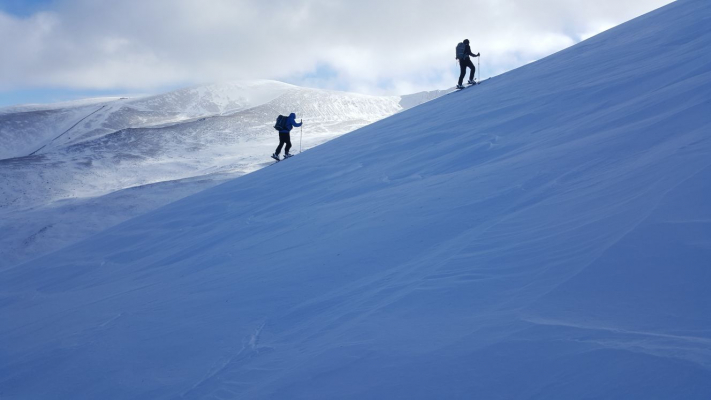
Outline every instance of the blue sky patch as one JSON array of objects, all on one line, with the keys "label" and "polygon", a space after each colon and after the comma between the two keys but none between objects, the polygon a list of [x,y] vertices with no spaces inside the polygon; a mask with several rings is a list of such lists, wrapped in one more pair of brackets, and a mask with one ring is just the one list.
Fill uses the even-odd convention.
[{"label": "blue sky patch", "polygon": [[50,8],[51,6],[57,0],[0,0],[0,11],[20,17],[26,17],[43,10]]}]

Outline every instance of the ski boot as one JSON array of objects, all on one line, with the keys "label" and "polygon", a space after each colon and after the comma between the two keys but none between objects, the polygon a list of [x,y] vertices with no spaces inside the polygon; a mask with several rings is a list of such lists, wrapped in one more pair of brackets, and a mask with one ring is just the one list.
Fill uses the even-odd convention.
[{"label": "ski boot", "polygon": [[293,156],[292,154],[287,153],[284,155],[284,159],[285,159],[289,158]]},{"label": "ski boot", "polygon": [[271,156],[271,158],[275,159],[276,161],[280,161],[280,160],[279,156],[275,153],[274,152]]}]

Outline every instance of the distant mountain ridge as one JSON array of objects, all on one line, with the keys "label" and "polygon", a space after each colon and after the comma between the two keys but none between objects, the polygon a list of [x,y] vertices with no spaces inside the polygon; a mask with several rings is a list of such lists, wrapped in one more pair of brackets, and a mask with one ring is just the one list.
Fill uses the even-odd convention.
[{"label": "distant mountain ridge", "polygon": [[[346,95],[356,99],[370,99],[370,103],[380,102],[386,104],[386,114],[410,108],[440,96],[448,91],[434,91],[402,96],[371,96],[303,88],[277,81],[261,80],[251,80],[219,83],[181,89],[162,94],[136,98],[125,98],[89,99],[55,104],[6,107],[0,110],[0,142],[5,144],[0,150],[0,159],[25,156],[45,146],[40,152],[48,153],[52,146],[70,145],[106,134],[129,128],[146,128],[238,112],[266,104],[290,92],[305,90],[309,93],[332,93],[333,98]],[[52,141],[82,118],[81,126],[74,126],[60,142]],[[392,107],[392,103],[399,103],[399,107]]]}]

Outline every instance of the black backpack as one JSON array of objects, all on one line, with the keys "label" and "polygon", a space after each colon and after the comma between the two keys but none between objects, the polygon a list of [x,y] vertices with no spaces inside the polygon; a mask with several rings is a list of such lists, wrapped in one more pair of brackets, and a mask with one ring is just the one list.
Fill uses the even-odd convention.
[{"label": "black backpack", "polygon": [[465,59],[465,54],[466,46],[465,44],[460,42],[456,47],[456,58],[459,59]]},{"label": "black backpack", "polygon": [[279,115],[276,120],[276,124],[274,126],[275,129],[281,132],[281,131],[285,131],[288,129],[287,126],[288,117],[287,116]]}]

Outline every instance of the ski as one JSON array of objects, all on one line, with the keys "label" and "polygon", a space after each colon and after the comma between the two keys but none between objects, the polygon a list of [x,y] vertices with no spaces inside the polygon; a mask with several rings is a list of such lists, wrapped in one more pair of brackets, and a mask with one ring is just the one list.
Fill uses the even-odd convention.
[{"label": "ski", "polygon": [[273,154],[272,156],[271,154],[271,158],[275,160],[276,161],[272,164],[275,164],[281,161],[285,160],[294,156],[293,154],[291,155],[286,155],[282,158],[281,159]]},{"label": "ski", "polygon": [[455,87],[453,91],[452,91],[447,94],[450,94],[464,90],[472,86],[478,86],[492,78],[488,78],[483,80],[477,81],[474,82],[476,83],[470,84],[467,83],[467,85],[462,87],[463,88],[457,88]]},{"label": "ski", "polygon": [[476,83],[472,84],[467,84],[467,85],[460,88],[455,87],[455,89],[451,92],[449,94],[457,92],[462,91],[472,86],[476,86],[478,84]]}]

